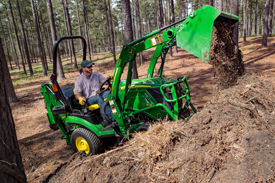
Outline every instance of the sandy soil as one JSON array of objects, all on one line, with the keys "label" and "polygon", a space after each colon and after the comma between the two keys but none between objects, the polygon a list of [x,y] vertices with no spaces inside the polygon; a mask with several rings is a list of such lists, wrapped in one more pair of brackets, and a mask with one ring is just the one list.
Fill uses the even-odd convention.
[{"label": "sandy soil", "polygon": [[[20,101],[11,105],[18,139],[26,175],[29,182],[38,182],[42,180],[46,180],[49,175],[52,174],[72,156],[74,152],[70,146],[67,146],[65,140],[60,140],[61,134],[59,131],[52,131],[48,126],[46,114],[46,110],[44,106],[44,100],[40,92],[40,84],[49,82],[49,75],[38,79],[24,82],[24,87],[17,88],[16,93]],[[202,110],[208,101],[215,93],[215,86],[213,85],[214,71],[213,67],[203,62],[194,56],[178,48],[179,52],[172,57],[168,56],[165,63],[164,76],[169,77],[176,78],[180,76],[186,76],[188,80],[191,92],[191,100],[197,109]],[[253,76],[257,76],[264,81],[274,78],[275,72],[275,37],[268,38],[268,48],[261,48],[262,37],[252,37],[247,39],[246,43],[239,39],[239,45],[242,52],[245,65],[246,72]],[[105,76],[112,74],[115,67],[110,59],[104,61],[100,61],[95,65],[94,70]],[[61,86],[73,85],[76,78],[79,74],[78,70],[72,70],[65,73],[67,79],[59,82]],[[147,72],[149,55],[150,51],[144,56],[147,60],[142,66],[138,66],[138,72],[140,77],[145,77]],[[97,54],[93,59],[100,58]],[[64,64],[70,64],[68,61]]]}]

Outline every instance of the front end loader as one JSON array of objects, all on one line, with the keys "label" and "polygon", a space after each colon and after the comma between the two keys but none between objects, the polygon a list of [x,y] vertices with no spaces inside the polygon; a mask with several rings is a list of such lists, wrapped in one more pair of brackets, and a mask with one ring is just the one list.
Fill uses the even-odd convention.
[{"label": "front end loader", "polygon": [[[50,126],[54,129],[60,129],[67,144],[72,144],[76,151],[83,151],[88,155],[102,152],[104,148],[104,139],[111,137],[118,138],[118,142],[120,143],[129,138],[131,134],[137,131],[147,131],[149,122],[155,122],[161,119],[177,120],[180,118],[188,119],[197,112],[191,102],[189,85],[186,77],[172,78],[166,78],[162,76],[166,55],[169,49],[173,46],[177,46],[187,51],[200,58],[208,64],[214,21],[227,22],[233,26],[240,18],[232,14],[226,13],[209,6],[202,6],[204,7],[190,13],[188,17],[172,24],[152,32],[130,43],[124,45],[123,47],[114,72],[112,83],[107,79],[111,90],[102,106],[90,107],[84,108],[78,105],[73,93],[73,87],[61,89],[57,81],[56,62],[58,44],[63,40],[68,39],[81,39],[83,44],[83,60],[86,59],[86,40],[80,36],[71,36],[63,37],[56,41],[53,53],[53,73],[51,77],[52,84],[42,84],[41,92],[44,97],[48,112],[47,114]],[[148,68],[147,77],[138,79],[132,79],[132,67],[137,53],[155,47],[156,47]],[[113,121],[107,116],[104,109],[108,104],[112,111]],[[158,58],[161,58],[161,63],[155,78],[153,75]],[[123,69],[128,66],[126,79],[122,79]],[[190,108],[193,112],[190,116]]]}]

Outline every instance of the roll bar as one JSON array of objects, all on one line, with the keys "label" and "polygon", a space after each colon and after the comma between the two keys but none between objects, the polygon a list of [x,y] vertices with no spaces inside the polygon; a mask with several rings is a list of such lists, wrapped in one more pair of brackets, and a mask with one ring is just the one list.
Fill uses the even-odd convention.
[{"label": "roll bar", "polygon": [[56,80],[57,76],[57,58],[58,46],[61,41],[68,39],[80,39],[82,40],[83,48],[82,53],[83,51],[83,60],[86,60],[86,46],[87,48],[86,40],[81,36],[66,36],[59,38],[55,43],[53,49],[53,73],[51,77],[51,80]]}]

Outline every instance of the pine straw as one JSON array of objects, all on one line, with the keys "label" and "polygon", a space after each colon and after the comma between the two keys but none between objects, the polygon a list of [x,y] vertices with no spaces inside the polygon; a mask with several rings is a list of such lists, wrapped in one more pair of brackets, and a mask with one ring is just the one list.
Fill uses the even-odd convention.
[{"label": "pine straw", "polygon": [[136,133],[124,146],[102,154],[83,159],[77,155],[76,159],[63,168],[63,170],[52,182],[139,182],[222,182],[225,180],[229,182],[252,182],[260,180],[271,180],[273,175],[272,171],[274,168],[275,156],[272,154],[275,150],[275,140],[274,136],[275,132],[275,104],[274,79],[264,82],[259,78],[246,75],[239,80],[237,85],[229,89],[224,90],[214,97],[207,103],[204,109],[187,121],[167,122],[161,121],[152,125],[147,133]]}]

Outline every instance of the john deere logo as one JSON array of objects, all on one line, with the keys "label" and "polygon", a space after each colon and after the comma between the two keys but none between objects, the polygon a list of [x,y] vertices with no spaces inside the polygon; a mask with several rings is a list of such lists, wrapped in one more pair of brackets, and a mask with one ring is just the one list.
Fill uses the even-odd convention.
[{"label": "john deere logo", "polygon": [[128,55],[133,55],[133,49],[129,49],[128,53],[130,54]]}]

